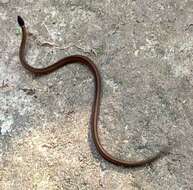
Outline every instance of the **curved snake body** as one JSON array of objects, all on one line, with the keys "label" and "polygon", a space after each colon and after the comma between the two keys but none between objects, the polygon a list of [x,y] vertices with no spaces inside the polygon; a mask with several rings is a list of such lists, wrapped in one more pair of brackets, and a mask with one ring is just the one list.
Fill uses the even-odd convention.
[{"label": "curved snake body", "polygon": [[26,60],[25,57],[26,46],[27,36],[27,32],[24,21],[19,15],[18,18],[18,23],[22,30],[22,38],[20,47],[19,51],[19,55],[20,61],[24,68],[31,72],[32,73],[40,76],[49,74],[66,65],[77,63],[87,66],[92,73],[94,78],[95,88],[94,100],[92,108],[91,121],[91,127],[92,137],[95,145],[98,151],[103,158],[112,163],[118,165],[129,167],[143,166],[144,165],[150,163],[155,160],[159,158],[162,154],[163,153],[165,153],[165,148],[156,154],[145,159],[136,161],[134,160],[129,160],[129,161],[116,158],[106,151],[103,146],[100,140],[97,126],[99,113],[100,106],[101,88],[101,77],[99,71],[93,61],[88,58],[88,57],[80,55],[74,55],[66,57],[58,61],[51,65],[44,68],[35,68],[29,65]]}]

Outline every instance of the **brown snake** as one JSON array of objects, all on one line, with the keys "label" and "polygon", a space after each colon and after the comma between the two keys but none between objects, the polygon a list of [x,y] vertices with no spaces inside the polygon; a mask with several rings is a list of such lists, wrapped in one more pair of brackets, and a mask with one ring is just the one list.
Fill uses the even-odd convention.
[{"label": "brown snake", "polygon": [[92,73],[94,78],[95,88],[94,102],[93,102],[91,118],[91,127],[92,137],[96,147],[101,156],[108,161],[114,164],[129,167],[135,167],[140,166],[151,163],[153,161],[159,158],[162,154],[167,152],[167,147],[165,147],[160,151],[156,154],[145,159],[136,161],[134,160],[124,160],[116,158],[106,151],[102,145],[102,144],[99,137],[98,128],[97,126],[99,113],[100,106],[101,86],[101,79],[99,71],[94,63],[88,57],[80,55],[74,55],[66,57],[58,61],[51,65],[44,68],[35,68],[29,65],[26,60],[25,58],[26,44],[28,34],[25,26],[24,21],[19,15],[18,17],[18,23],[22,30],[22,38],[20,47],[19,52],[19,56],[21,63],[25,69],[36,75],[46,75],[53,72],[58,69],[64,66],[69,64],[78,63],[87,66]]}]

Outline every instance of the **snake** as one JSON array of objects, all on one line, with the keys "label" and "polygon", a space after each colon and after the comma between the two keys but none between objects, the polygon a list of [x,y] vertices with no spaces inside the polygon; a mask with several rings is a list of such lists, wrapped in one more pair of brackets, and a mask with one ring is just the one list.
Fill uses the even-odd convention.
[{"label": "snake", "polygon": [[99,71],[97,67],[93,61],[89,58],[87,56],[79,55],[73,55],[65,57],[59,60],[53,64],[43,68],[36,68],[31,66],[26,60],[26,50],[27,50],[26,46],[28,35],[29,35],[23,19],[20,15],[19,17],[18,15],[17,20],[22,32],[21,42],[19,50],[19,58],[21,63],[23,67],[31,73],[37,76],[41,76],[49,74],[55,71],[64,66],[76,63],[76,64],[80,64],[85,66],[89,69],[93,76],[95,88],[94,99],[92,106],[92,110],[90,118],[91,132],[91,136],[97,150],[102,157],[109,162],[116,165],[126,167],[134,167],[143,166],[147,164],[149,164],[158,159],[162,156],[161,155],[166,153],[166,147],[163,148],[156,153],[146,158],[139,160],[126,160],[117,158],[111,154],[105,149],[100,140],[99,135],[99,131],[97,126],[98,122],[100,108],[101,94],[101,76]]}]

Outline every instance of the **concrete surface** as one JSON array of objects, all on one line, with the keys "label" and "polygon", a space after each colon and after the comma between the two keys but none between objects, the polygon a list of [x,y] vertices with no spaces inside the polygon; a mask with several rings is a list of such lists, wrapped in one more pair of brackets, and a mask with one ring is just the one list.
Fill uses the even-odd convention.
[{"label": "concrete surface", "polygon": [[[0,142],[0,189],[5,190],[93,190],[103,189],[108,190],[193,190],[193,185],[193,68],[193,0],[121,0],[117,1],[111,0],[42,0],[38,1],[32,0],[0,0],[0,125],[1,129]],[[140,168],[123,168],[115,166],[107,162],[97,153],[90,137],[89,120],[94,89],[91,75],[85,67],[78,65],[67,66],[54,73],[44,77],[38,78],[25,71],[19,62],[18,54],[21,32],[16,22],[17,15],[23,16],[31,33],[28,57],[30,64],[39,67],[51,64],[58,59],[68,55],[77,54],[87,55],[94,61],[100,70],[103,80],[103,92],[99,127],[102,142],[108,151],[117,157],[127,159],[136,159],[143,158],[159,150],[161,146],[177,144],[166,156],[148,166]]]}]

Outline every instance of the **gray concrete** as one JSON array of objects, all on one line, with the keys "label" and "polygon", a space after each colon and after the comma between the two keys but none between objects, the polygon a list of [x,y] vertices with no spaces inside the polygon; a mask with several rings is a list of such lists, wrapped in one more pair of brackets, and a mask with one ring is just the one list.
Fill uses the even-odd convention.
[{"label": "gray concrete", "polygon": [[[181,190],[193,190],[193,72],[193,1],[189,0],[121,0],[117,1],[113,0],[57,0],[44,0],[40,1],[30,0],[0,0],[0,128],[0,189],[5,190],[81,190],[141,190]],[[67,66],[54,73],[47,76],[38,78],[25,71],[19,62],[18,54],[21,32],[16,22],[16,15],[24,16],[29,29],[32,34],[29,42],[28,60],[32,66],[42,67],[51,64],[58,59],[68,55],[79,54],[88,56],[96,63],[102,75],[103,89],[99,127],[102,142],[108,151],[117,157],[127,159],[137,159],[144,158],[157,151],[163,146],[178,144],[166,156],[148,166],[134,169],[117,167],[107,162],[98,155],[90,137],[89,120],[94,89],[91,75],[85,67],[78,65]]]}]

